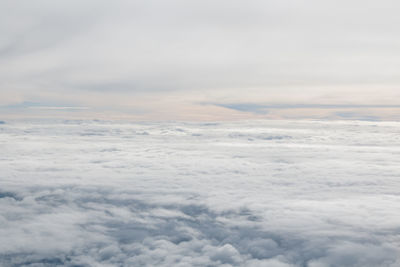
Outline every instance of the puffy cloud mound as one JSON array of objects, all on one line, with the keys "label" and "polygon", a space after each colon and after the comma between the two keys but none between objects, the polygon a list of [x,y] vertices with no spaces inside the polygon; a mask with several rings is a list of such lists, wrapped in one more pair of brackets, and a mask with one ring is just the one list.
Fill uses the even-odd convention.
[{"label": "puffy cloud mound", "polygon": [[399,200],[400,152],[398,134],[400,124],[386,122],[315,122],[261,121],[213,124],[189,123],[116,123],[100,121],[15,121],[0,126],[0,167],[2,171],[0,183],[0,265],[5,266],[273,266],[396,266],[400,265]]}]

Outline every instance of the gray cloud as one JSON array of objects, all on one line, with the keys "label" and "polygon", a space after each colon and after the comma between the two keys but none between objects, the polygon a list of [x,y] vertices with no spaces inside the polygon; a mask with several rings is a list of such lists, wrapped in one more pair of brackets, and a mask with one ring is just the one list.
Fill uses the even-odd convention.
[{"label": "gray cloud", "polygon": [[[324,111],[327,115],[324,119],[341,119],[364,120],[371,120],[375,121],[385,119],[384,110],[392,109],[396,110],[400,109],[400,105],[373,105],[341,104],[267,104],[245,103],[206,103],[208,102],[200,104],[205,105],[212,105],[237,111],[251,113],[258,115],[264,115],[275,112],[293,110],[301,111],[302,110],[312,110],[319,115]],[[311,118],[313,115],[307,115]],[[365,110],[369,110],[369,112],[365,112]],[[374,112],[370,111],[374,109]]]},{"label": "gray cloud", "polygon": [[336,104],[294,104],[262,104],[240,103],[235,103],[231,104],[216,104],[216,105],[239,110],[247,111],[263,109],[310,109],[308,108],[317,109],[336,109],[341,108],[345,109],[352,108],[358,109],[369,108],[400,108],[400,105],[360,105],[350,104],[346,105]]},{"label": "gray cloud", "polygon": [[[124,98],[124,92],[154,94],[179,90],[185,95],[211,95],[209,101],[219,100],[211,92],[216,92],[223,97],[235,98],[236,102],[244,97],[273,98],[284,92],[302,102],[301,93],[293,94],[294,88],[308,88],[303,94],[308,94],[307,90],[316,91],[319,98],[330,92],[342,102],[357,102],[359,98],[353,96],[364,92],[365,86],[379,87],[390,100],[397,96],[398,74],[398,42],[397,27],[399,20],[397,13],[398,2],[389,0],[381,1],[337,1],[333,4],[311,0],[307,1],[217,1],[121,1],[64,1],[58,2],[42,0],[38,2],[25,1],[17,3],[13,1],[3,1],[1,12],[0,64],[2,98],[7,104],[26,101],[56,101],[75,94],[74,102],[89,102],[93,99],[84,92],[110,92]],[[381,101],[382,95],[375,94],[365,94],[365,101],[372,104],[376,101]],[[343,94],[333,87],[347,87],[348,94]],[[249,88],[260,88],[259,93],[252,93]],[[18,96],[9,97],[11,92]],[[107,98],[100,94],[97,98]]]}]

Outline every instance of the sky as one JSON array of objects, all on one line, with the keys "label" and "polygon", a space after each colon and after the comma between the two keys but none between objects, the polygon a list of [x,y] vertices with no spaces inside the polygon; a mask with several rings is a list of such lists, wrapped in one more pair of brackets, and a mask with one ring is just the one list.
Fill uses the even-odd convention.
[{"label": "sky", "polygon": [[0,119],[38,117],[90,118],[152,120],[231,120],[255,118],[294,119],[333,119],[400,120],[400,37],[398,33],[400,2],[392,0],[339,0],[335,1],[299,0],[246,1],[228,0],[181,1],[133,0],[97,1],[2,0],[0,11]]}]

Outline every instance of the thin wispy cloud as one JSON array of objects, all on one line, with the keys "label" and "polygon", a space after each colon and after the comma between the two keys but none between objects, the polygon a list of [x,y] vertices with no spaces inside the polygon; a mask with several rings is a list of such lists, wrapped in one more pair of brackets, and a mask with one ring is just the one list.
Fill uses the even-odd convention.
[{"label": "thin wispy cloud", "polygon": [[58,106],[35,106],[31,107],[27,107],[31,109],[52,110],[87,110],[91,108],[87,107],[76,107]]},{"label": "thin wispy cloud", "polygon": [[262,104],[240,103],[233,103],[231,104],[216,104],[214,105],[230,108],[239,110],[248,111],[262,109],[311,109],[351,109],[380,108],[400,108],[400,105],[365,105],[343,104],[286,104]]}]

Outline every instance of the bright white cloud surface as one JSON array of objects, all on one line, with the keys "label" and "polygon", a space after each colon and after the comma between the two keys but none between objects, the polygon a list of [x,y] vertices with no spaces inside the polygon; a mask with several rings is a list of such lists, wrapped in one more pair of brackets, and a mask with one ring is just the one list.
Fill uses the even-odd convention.
[{"label": "bright white cloud surface", "polygon": [[39,121],[12,121],[0,125],[0,265],[5,266],[277,266],[399,266],[400,184],[400,124],[387,122],[256,121],[229,123],[117,123],[102,121]]}]

